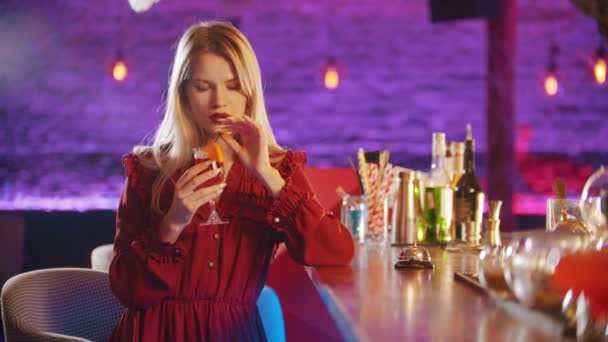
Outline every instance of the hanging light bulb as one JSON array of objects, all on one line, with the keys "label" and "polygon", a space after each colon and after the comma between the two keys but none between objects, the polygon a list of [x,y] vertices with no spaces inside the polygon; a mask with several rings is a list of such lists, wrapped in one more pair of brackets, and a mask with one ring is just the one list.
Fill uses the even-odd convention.
[{"label": "hanging light bulb", "polygon": [[160,0],[129,0],[129,3],[131,7],[134,11],[138,13],[146,11],[155,3],[159,1]]},{"label": "hanging light bulb", "polygon": [[546,74],[544,80],[544,87],[545,93],[549,96],[555,96],[558,92],[560,88],[556,70],[557,70],[555,58],[559,50],[557,46],[553,45],[550,48],[550,58],[549,63]]},{"label": "hanging light bulb", "polygon": [[125,80],[128,74],[128,69],[126,64],[123,58],[122,59],[122,54],[118,54],[118,57],[113,65],[112,70],[112,75],[115,81],[121,82]]},{"label": "hanging light bulb", "polygon": [[340,81],[340,77],[338,69],[336,65],[335,57],[330,57],[326,66],[324,74],[324,84],[327,89],[334,90],[339,86]]},{"label": "hanging light bulb", "polygon": [[559,82],[557,76],[552,72],[548,72],[546,76],[545,77],[544,84],[544,88],[547,95],[552,96],[556,95],[559,89]]},{"label": "hanging light bulb", "polygon": [[593,67],[593,72],[594,78],[596,83],[601,86],[606,83],[607,73],[607,68],[606,53],[603,45],[600,45],[596,53],[595,59]]}]

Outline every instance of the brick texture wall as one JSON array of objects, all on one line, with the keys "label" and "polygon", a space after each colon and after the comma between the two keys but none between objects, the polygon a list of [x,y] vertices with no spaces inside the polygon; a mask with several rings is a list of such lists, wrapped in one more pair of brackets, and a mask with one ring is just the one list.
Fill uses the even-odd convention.
[{"label": "brick texture wall", "polygon": [[[484,170],[485,133],[485,23],[481,19],[431,24],[427,0],[329,0],[297,0],[161,1],[145,14],[133,14],[125,0],[99,2],[68,0],[27,1],[5,0],[0,5],[0,182],[0,200],[3,208],[113,208],[123,180],[120,155],[126,153],[158,124],[174,45],[181,32],[194,21],[218,17],[235,18],[256,49],[263,72],[270,119],[280,143],[288,148],[308,150],[310,165],[345,166],[358,147],[369,149],[390,148],[393,162],[415,168],[427,168],[430,161],[430,138],[432,131],[446,131],[449,140],[463,140],[466,121],[471,123],[477,140],[480,172]],[[517,45],[517,124],[531,127],[532,137],[526,148],[534,154],[554,154],[595,166],[608,161],[608,87],[596,87],[591,78],[589,60],[600,40],[594,21],[578,12],[567,0],[520,2]],[[542,93],[542,79],[548,60],[549,45],[554,40],[560,48],[557,61],[563,88],[559,95],[551,99]],[[322,68],[329,55],[335,56],[343,73],[343,82],[335,92],[322,87]],[[117,83],[111,79],[110,69],[118,49],[123,51],[130,70],[126,83]],[[86,196],[86,201],[73,201]]]}]

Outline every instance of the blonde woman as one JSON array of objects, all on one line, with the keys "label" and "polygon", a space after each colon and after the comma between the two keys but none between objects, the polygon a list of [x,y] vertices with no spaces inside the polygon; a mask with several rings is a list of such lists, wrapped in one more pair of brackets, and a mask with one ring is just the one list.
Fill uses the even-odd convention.
[{"label": "blonde woman", "polygon": [[[139,146],[123,158],[127,178],[117,213],[114,258],[109,272],[114,294],[128,307],[112,334],[113,341],[181,341],[266,340],[255,302],[264,285],[269,263],[279,243],[284,242],[290,255],[301,264],[324,266],[349,265],[354,253],[353,239],[347,229],[319,204],[302,169],[306,158],[304,153],[283,150],[275,140],[266,114],[259,66],[251,45],[242,33],[228,23],[203,21],[185,31],[178,44],[171,72],[165,115],[150,146]],[[209,163],[194,164],[192,149],[212,141],[218,142],[225,157],[223,173],[209,169]],[[209,201],[216,201],[218,210],[226,224],[203,225],[210,212]],[[222,178],[219,184],[207,186],[209,179]]]}]

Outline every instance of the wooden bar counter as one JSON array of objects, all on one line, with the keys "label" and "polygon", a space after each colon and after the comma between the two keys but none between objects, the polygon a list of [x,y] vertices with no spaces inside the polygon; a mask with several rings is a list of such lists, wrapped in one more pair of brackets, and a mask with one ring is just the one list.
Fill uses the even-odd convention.
[{"label": "wooden bar counter", "polygon": [[352,267],[307,268],[312,280],[346,340],[375,341],[556,341],[562,340],[560,332],[547,330],[524,316],[515,315],[496,306],[491,299],[475,288],[454,278],[454,272],[477,272],[477,254],[468,252],[450,252],[434,247],[429,248],[435,269],[422,270],[408,269],[395,270],[394,266],[400,251],[400,247],[373,247],[358,245]]}]

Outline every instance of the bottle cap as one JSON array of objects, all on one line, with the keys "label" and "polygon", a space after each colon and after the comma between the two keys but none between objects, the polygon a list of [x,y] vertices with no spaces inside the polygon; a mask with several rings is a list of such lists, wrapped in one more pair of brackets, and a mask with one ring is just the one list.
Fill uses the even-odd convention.
[{"label": "bottle cap", "polygon": [[398,175],[400,179],[404,179],[406,181],[413,181],[416,177],[416,172],[413,170],[403,170],[399,171]]},{"label": "bottle cap", "polygon": [[446,152],[446,157],[452,157],[454,154],[454,148],[455,142],[451,141],[447,143]]},{"label": "bottle cap", "polygon": [[433,154],[436,155],[441,155],[441,156],[445,155],[446,147],[446,137],[445,133],[441,132],[434,132],[432,135],[432,144]]},{"label": "bottle cap", "polygon": [[472,128],[470,123],[467,123],[466,128],[466,140],[473,140],[472,132]]},{"label": "bottle cap", "polygon": [[459,156],[457,155],[461,155],[464,153],[465,147],[463,142],[455,142],[454,145],[454,155]]}]

